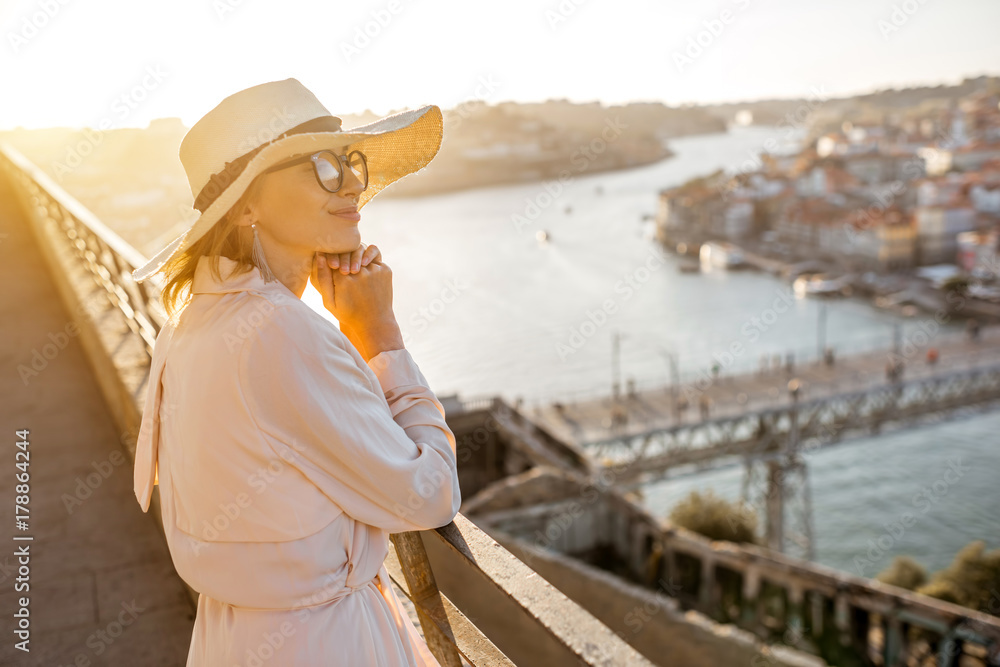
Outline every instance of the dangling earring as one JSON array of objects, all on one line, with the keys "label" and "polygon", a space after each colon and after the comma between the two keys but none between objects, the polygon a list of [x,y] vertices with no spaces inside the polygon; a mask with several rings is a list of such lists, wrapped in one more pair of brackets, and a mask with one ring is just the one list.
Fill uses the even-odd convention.
[{"label": "dangling earring", "polygon": [[264,279],[265,283],[277,280],[267,264],[262,247],[260,242],[256,223],[252,223],[253,235],[253,244],[251,254],[251,258],[253,262],[259,269]]}]

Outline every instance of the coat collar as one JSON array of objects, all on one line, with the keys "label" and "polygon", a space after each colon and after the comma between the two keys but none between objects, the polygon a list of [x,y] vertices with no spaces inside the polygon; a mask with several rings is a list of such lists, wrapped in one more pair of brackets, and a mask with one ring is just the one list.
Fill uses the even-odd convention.
[{"label": "coat collar", "polygon": [[192,295],[201,293],[210,294],[217,294],[242,291],[265,292],[276,291],[295,296],[282,282],[276,280],[269,283],[265,282],[259,269],[255,267],[251,270],[238,275],[234,274],[239,262],[224,256],[218,256],[221,279],[216,279],[211,270],[212,256],[202,256],[198,259],[191,289]]},{"label": "coat collar", "polygon": [[[158,333],[154,347],[136,447],[134,465],[134,492],[143,511],[147,511],[150,504],[153,488],[159,482],[157,461],[160,430],[160,406],[162,399],[162,387],[161,380],[176,325],[173,321],[167,321]],[[265,283],[262,275],[256,267],[252,270],[238,275],[233,275],[238,262],[224,256],[219,256],[219,266],[221,279],[217,280],[210,270],[211,256],[201,256],[197,263],[191,290],[193,294],[218,294],[245,291],[293,296],[298,304],[302,302],[280,281]]]}]

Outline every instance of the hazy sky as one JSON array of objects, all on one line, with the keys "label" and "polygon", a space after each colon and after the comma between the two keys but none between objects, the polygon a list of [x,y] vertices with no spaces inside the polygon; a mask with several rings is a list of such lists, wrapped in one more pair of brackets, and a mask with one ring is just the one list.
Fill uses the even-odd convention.
[{"label": "hazy sky", "polygon": [[92,125],[109,118],[111,127],[145,126],[152,117],[179,116],[189,126],[230,93],[266,81],[296,77],[312,90],[334,115],[371,109],[379,113],[431,103],[447,108],[472,99],[534,101],[555,98],[612,103],[649,99],[674,104],[810,95],[812,90],[834,96],[914,83],[954,83],[966,76],[1000,73],[1000,1],[991,0],[843,0],[837,3],[802,0],[730,0],[700,3],[656,0],[509,0],[486,2],[450,0],[366,0],[349,3],[287,0],[0,0],[0,128]]}]

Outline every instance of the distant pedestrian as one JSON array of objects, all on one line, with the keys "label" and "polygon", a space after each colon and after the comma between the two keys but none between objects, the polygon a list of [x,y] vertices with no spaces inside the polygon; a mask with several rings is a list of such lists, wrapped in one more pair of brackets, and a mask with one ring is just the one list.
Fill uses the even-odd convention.
[{"label": "distant pedestrian", "polygon": [[978,320],[974,318],[970,318],[966,323],[966,332],[969,339],[974,341],[978,340],[980,332],[980,325]]},{"label": "distant pedestrian", "polygon": [[711,399],[705,394],[701,394],[699,401],[699,406],[702,420],[707,420],[709,416],[710,412],[711,404]]},{"label": "distant pedestrian", "polygon": [[676,413],[679,421],[683,419],[684,412],[685,412],[689,405],[687,398],[681,395],[676,401]]},{"label": "distant pedestrian", "polygon": [[933,365],[937,363],[938,357],[938,349],[933,347],[928,349],[927,354],[927,361],[929,365]]},{"label": "distant pedestrian", "polygon": [[620,403],[616,402],[612,405],[611,414],[611,423],[614,430],[624,427],[627,423],[628,417],[627,409]]}]

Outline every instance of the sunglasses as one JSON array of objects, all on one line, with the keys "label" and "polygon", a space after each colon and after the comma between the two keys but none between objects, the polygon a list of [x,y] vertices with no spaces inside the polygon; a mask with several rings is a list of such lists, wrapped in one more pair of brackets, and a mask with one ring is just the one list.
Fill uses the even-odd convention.
[{"label": "sunglasses", "polygon": [[360,151],[356,150],[344,155],[336,155],[332,150],[323,150],[312,154],[306,155],[279,163],[262,171],[263,174],[291,167],[308,161],[312,162],[314,175],[322,188],[331,193],[339,191],[343,184],[345,170],[342,165],[346,165],[362,184],[362,191],[368,187],[368,172],[366,156]]}]

